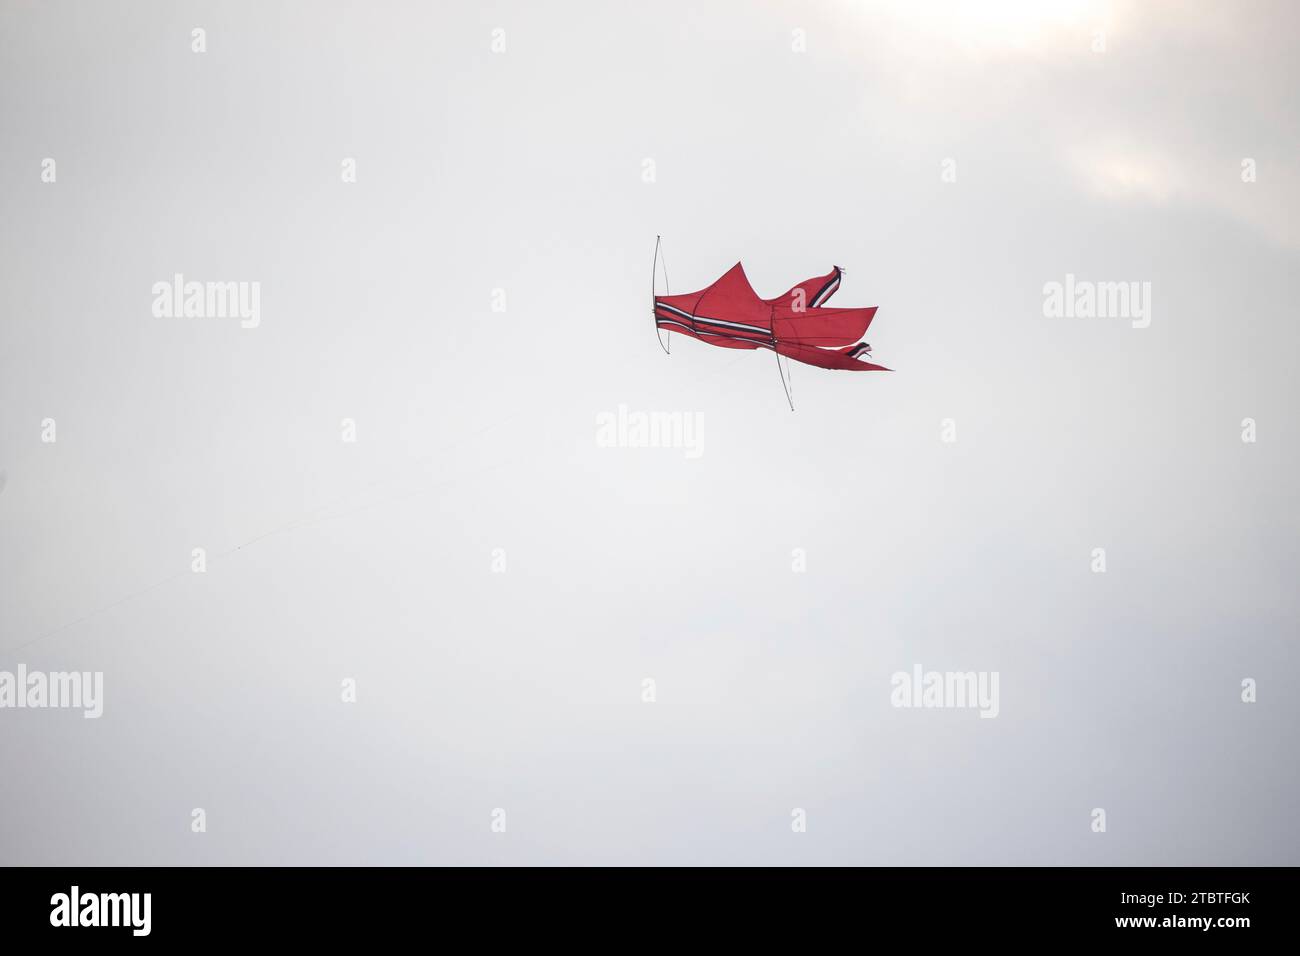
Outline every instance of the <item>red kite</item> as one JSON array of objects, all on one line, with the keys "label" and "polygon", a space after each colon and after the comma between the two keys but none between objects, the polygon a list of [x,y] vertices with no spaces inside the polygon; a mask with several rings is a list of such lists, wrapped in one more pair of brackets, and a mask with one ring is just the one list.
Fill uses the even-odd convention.
[{"label": "red kite", "polygon": [[829,274],[801,282],[779,297],[765,300],[758,297],[747,278],[740,262],[702,291],[653,297],[656,327],[717,346],[740,349],[768,348],[780,356],[823,368],[859,371],[887,371],[885,367],[861,360],[870,353],[870,346],[861,340],[876,313],[876,308],[828,308],[823,305],[839,288],[843,271],[835,266]]}]

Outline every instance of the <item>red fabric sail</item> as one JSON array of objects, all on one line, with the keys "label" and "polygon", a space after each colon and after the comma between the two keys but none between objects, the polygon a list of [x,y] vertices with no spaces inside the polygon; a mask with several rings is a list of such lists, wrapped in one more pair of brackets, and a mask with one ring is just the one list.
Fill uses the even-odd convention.
[{"label": "red fabric sail", "polygon": [[776,307],[773,314],[773,330],[778,343],[782,341],[814,346],[841,347],[857,343],[866,332],[876,312],[876,307],[862,308],[813,308],[797,311]]},{"label": "red fabric sail", "polygon": [[739,262],[714,283],[699,292],[654,297],[656,327],[722,347],[745,349],[767,348],[794,360],[824,368],[863,371],[888,369],[860,359],[870,353],[870,346],[860,342],[876,313],[876,308],[827,308],[820,306],[839,288],[843,272],[836,266],[826,275],[806,280],[775,299],[761,300],[751,286]]},{"label": "red fabric sail", "polygon": [[765,300],[770,305],[792,305],[797,301],[802,308],[822,307],[840,286],[842,270],[836,265],[829,274],[802,281],[777,298]]},{"label": "red fabric sail", "polygon": [[836,350],[785,342],[777,342],[775,348],[778,353],[807,364],[829,369],[888,371],[886,367],[860,360],[857,356],[869,354],[869,347],[858,345]]}]

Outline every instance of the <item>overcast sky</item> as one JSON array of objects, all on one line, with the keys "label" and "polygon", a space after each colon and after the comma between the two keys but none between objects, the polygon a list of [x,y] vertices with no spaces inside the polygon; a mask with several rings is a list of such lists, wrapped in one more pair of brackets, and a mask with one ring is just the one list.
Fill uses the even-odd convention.
[{"label": "overcast sky", "polygon": [[[917,2],[394,3],[0,3],[0,670],[103,671],[105,713],[0,709],[0,861],[14,863],[1297,864],[1297,526],[1296,277],[1300,263],[1300,17],[1293,3]],[[890,373],[854,374],[794,365],[791,413],[772,356],[675,339],[670,357],[655,343],[649,300],[652,250],[661,233],[672,292],[704,288],[739,259],[761,297],[842,265],[835,305],[880,307],[867,339]],[[1000,713],[892,707],[890,675],[914,669],[998,673]],[[260,319],[156,317],[154,284],[180,274],[190,281],[260,283]],[[1045,317],[1045,284],[1084,281],[1150,283],[1150,320]],[[700,450],[599,446],[596,420],[620,406],[702,422]]]}]

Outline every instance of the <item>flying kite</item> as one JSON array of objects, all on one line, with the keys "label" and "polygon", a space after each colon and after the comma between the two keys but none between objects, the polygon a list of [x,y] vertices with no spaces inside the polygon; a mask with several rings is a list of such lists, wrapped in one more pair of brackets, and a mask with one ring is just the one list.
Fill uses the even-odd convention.
[{"label": "flying kite", "polygon": [[[740,261],[720,278],[702,290],[684,294],[659,296],[652,285],[656,330],[666,330],[721,347],[740,349],[768,348],[776,354],[779,371],[781,356],[821,368],[857,371],[889,371],[886,367],[863,360],[872,350],[862,339],[878,308],[829,308],[824,305],[840,287],[843,271],[836,265],[828,274],[802,281],[780,296],[761,300],[750,284]],[[659,260],[657,240],[655,262]]]}]

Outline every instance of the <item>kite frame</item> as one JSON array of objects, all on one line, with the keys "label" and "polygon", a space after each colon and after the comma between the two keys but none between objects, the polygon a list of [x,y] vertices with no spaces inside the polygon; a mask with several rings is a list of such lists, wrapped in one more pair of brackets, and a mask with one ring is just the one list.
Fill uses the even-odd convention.
[{"label": "kite frame", "polygon": [[[655,287],[658,271],[659,252],[661,243],[661,236],[657,234],[654,256],[654,260],[652,264],[652,320],[655,328],[657,340],[666,354],[671,354],[670,345],[666,345],[660,333],[657,315],[657,292]],[[666,295],[670,295],[665,259],[664,272]]]},{"label": "kite frame", "polygon": [[[652,266],[652,320],[654,324],[657,340],[665,353],[671,355],[670,346],[665,344],[658,322],[657,309],[657,292],[656,287],[659,265],[662,236],[657,233]],[[794,411],[791,388],[792,376],[787,380],[788,358],[785,370],[782,367],[780,354],[776,348],[774,325],[770,345],[777,365],[780,378],[790,410]],[[665,295],[671,295],[666,267],[666,258],[665,256],[663,271],[665,283]],[[667,342],[671,343],[671,333]],[[840,271],[842,276],[843,270],[836,266]],[[692,309],[692,319],[695,313]]]}]

